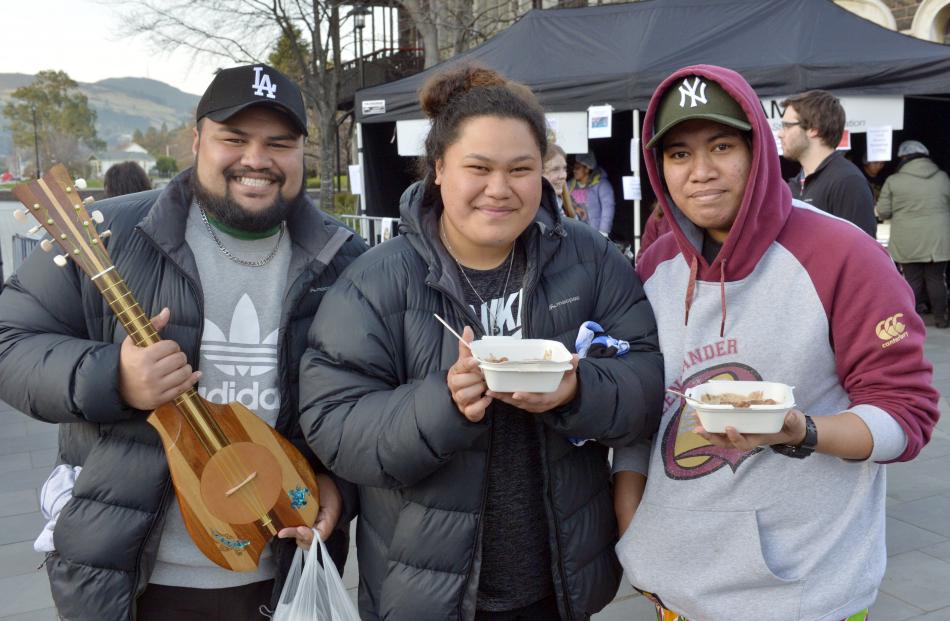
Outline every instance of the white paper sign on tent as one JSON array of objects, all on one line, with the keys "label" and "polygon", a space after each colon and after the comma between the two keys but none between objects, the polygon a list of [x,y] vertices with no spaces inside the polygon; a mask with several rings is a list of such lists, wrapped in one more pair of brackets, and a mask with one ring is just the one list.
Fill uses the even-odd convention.
[{"label": "white paper sign on tent", "polygon": [[431,121],[428,119],[415,119],[413,120],[401,120],[396,122],[397,152],[400,156],[421,156],[425,154],[424,143],[431,126]]},{"label": "white paper sign on tent", "polygon": [[639,175],[622,177],[623,197],[624,200],[642,200],[641,189],[641,183]]},{"label": "white paper sign on tent", "polygon": [[599,106],[590,106],[588,109],[588,138],[609,138],[612,134],[612,116],[613,108],[609,105],[601,105]]},{"label": "white paper sign on tent", "polygon": [[589,149],[587,131],[587,112],[554,112],[545,114],[548,127],[553,134],[554,142],[568,154],[587,153]]},{"label": "white paper sign on tent", "polygon": [[867,161],[872,162],[883,162],[890,161],[893,147],[892,126],[878,126],[876,127],[868,127],[867,132]]},{"label": "white paper sign on tent", "polygon": [[348,165],[348,176],[351,194],[358,195],[363,193],[362,167],[359,165]]}]

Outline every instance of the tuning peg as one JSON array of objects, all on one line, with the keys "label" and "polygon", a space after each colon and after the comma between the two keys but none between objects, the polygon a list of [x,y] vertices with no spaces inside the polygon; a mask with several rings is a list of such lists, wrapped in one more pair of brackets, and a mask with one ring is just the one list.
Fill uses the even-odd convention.
[{"label": "tuning peg", "polygon": [[94,210],[90,215],[93,221],[97,224],[102,224],[104,220],[104,217],[100,210]]},{"label": "tuning peg", "polygon": [[42,225],[36,225],[28,230],[29,235],[34,235],[38,233],[43,229]]},{"label": "tuning peg", "polygon": [[40,242],[40,246],[44,252],[48,252],[52,251],[54,247],[53,243],[48,239],[44,239]]},{"label": "tuning peg", "polygon": [[100,239],[104,239],[108,238],[112,236],[111,230],[105,230],[99,234]]},{"label": "tuning peg", "polygon": [[53,259],[54,264],[60,267],[64,267],[67,265],[68,261],[66,256],[61,254],[62,255],[56,255]]},{"label": "tuning peg", "polygon": [[77,178],[74,182],[75,187],[80,190],[83,190],[87,188],[87,183],[85,179],[83,178]]},{"label": "tuning peg", "polygon": [[16,209],[13,213],[14,218],[19,222],[23,223],[27,223],[29,220],[26,210],[20,209]]},{"label": "tuning peg", "polygon": [[96,201],[95,200],[93,196],[88,196],[82,200],[83,204],[88,206],[92,204]]}]

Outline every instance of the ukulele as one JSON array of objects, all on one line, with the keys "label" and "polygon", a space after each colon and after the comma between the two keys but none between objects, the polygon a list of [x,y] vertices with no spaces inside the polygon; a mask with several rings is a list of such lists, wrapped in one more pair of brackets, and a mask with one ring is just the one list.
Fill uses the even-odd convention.
[{"label": "ukulele", "polygon": [[[194,387],[152,412],[147,420],[160,435],[186,527],[201,552],[220,567],[235,571],[254,571],[265,546],[282,527],[314,524],[318,510],[318,485],[308,462],[291,443],[240,403],[215,404],[200,397]],[[30,233],[45,229],[65,253],[54,257],[54,264],[64,268],[70,258],[90,277],[135,344],[141,348],[158,342],[161,338],[115,268],[102,240],[110,236],[110,231],[98,232],[95,225],[103,222],[102,212],[87,213],[86,206],[92,199],[81,200],[65,167],[58,163],[40,180],[17,185],[12,192],[27,209],[14,212],[19,221],[27,221],[26,211],[40,223]],[[55,246],[46,238],[40,244],[47,253]]]}]

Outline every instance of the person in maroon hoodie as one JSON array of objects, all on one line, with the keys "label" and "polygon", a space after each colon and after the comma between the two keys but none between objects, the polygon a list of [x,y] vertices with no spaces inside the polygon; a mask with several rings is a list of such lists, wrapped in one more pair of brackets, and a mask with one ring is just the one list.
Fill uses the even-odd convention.
[{"label": "person in maroon hoodie", "polygon": [[924,357],[925,328],[914,310],[914,297],[885,250],[857,227],[793,198],[781,175],[775,142],[756,93],[738,73],[719,67],[698,65],[676,71],[659,85],[646,112],[644,127],[644,164],[671,230],[648,248],[636,267],[657,320],[666,387],[680,393],[713,380],[771,381],[793,386],[794,403],[776,433],[709,433],[683,398],[669,393],[664,403],[660,427],[652,445],[614,450],[615,506],[622,535],[616,550],[630,582],[655,598],[660,618],[699,621],[815,621],[864,620],[885,572],[885,463],[913,459],[928,441],[939,414],[930,363]]}]

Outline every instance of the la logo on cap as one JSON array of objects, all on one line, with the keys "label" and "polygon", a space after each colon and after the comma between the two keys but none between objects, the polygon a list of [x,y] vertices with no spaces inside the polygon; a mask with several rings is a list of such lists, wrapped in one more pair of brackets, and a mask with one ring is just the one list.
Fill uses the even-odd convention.
[{"label": "la logo on cap", "polygon": [[694,108],[700,104],[707,104],[708,102],[705,94],[707,84],[700,77],[696,76],[691,86],[688,78],[684,79],[678,89],[680,94],[679,108],[685,108],[686,97],[690,97],[690,108]]},{"label": "la logo on cap", "polygon": [[254,89],[254,94],[258,96],[266,96],[271,99],[275,99],[276,95],[277,85],[272,83],[270,76],[263,72],[263,67],[254,67],[255,81],[252,85]]}]

